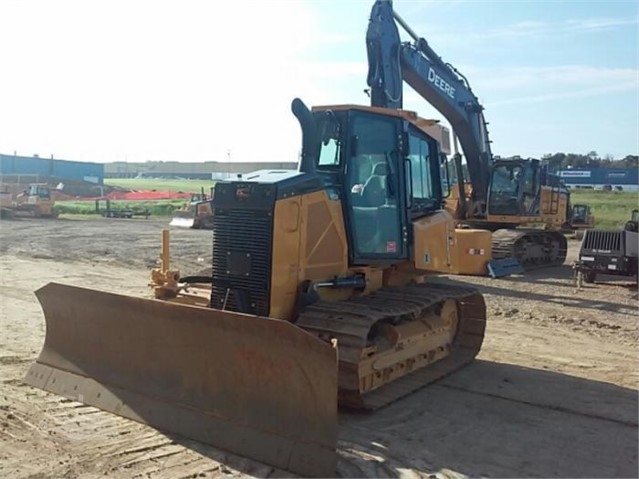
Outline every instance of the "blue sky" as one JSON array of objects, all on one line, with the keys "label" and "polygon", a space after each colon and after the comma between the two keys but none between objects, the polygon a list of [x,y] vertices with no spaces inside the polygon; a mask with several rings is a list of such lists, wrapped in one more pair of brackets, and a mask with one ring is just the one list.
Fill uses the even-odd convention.
[{"label": "blue sky", "polygon": [[[0,152],[92,161],[131,160],[228,161],[296,161],[300,143],[300,129],[290,111],[290,102],[297,95],[308,104],[367,103],[365,34],[372,0],[233,1],[229,2],[153,0],[85,2],[77,0],[8,0],[0,3],[0,57],[3,61],[0,82]],[[539,157],[545,153],[594,151],[619,157],[639,152],[638,2],[631,1],[422,1],[394,0],[395,11],[445,59],[464,73],[485,108],[494,154]],[[429,118],[445,119],[405,84],[405,107]]]}]

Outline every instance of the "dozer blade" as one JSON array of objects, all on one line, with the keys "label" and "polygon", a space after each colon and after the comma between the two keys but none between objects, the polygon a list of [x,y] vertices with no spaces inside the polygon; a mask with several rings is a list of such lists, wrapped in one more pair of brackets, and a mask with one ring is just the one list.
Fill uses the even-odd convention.
[{"label": "dozer blade", "polygon": [[181,227],[186,228],[193,228],[195,224],[195,219],[192,215],[191,217],[185,216],[174,216],[169,224],[171,226]]},{"label": "dozer blade", "polygon": [[260,317],[113,294],[59,284],[51,283],[36,291],[46,319],[46,339],[40,355],[27,374],[26,381],[29,385],[168,431],[301,475],[329,477],[335,475],[337,430],[337,349],[288,322]]}]

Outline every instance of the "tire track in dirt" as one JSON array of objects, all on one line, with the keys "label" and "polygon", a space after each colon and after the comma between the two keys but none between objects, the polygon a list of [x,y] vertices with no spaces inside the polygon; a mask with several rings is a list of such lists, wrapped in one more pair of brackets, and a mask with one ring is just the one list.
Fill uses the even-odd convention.
[{"label": "tire track in dirt", "polygon": [[25,467],[25,461],[32,461],[35,468],[43,450],[50,451],[44,456],[54,455],[59,456],[58,450],[64,450],[65,454],[55,461],[47,461],[46,470],[48,476],[69,477],[77,474],[101,476],[106,473],[121,477],[132,477],[161,472],[169,477],[195,477],[221,470],[221,464],[178,443],[173,439],[149,427],[79,403],[34,389],[22,383],[21,379],[13,378],[0,396],[0,444],[10,441],[19,448],[9,461],[3,461],[0,476],[27,477],[33,472],[30,467]]},{"label": "tire track in dirt", "polygon": [[[63,398],[38,390],[33,390],[16,379],[8,392],[7,405],[0,405],[0,414],[10,410],[11,423],[9,430],[0,428],[0,438],[4,435],[20,446],[21,457],[2,465],[11,477],[29,477],[23,463],[27,455],[33,460],[43,451],[34,452],[46,441],[47,450],[63,449],[66,453],[57,461],[46,462],[47,475],[61,477],[73,476],[82,473],[83,477],[97,477],[106,474],[118,477],[205,477],[223,477],[244,475],[233,464],[245,471],[252,471],[259,476],[266,477],[275,471],[272,467],[219,451],[202,444],[164,434],[142,424]],[[277,477],[288,477],[287,473],[281,470]]]},{"label": "tire track in dirt", "polygon": [[[24,364],[29,363],[33,360],[30,358],[24,358],[19,356],[12,355],[8,356],[0,356],[0,365],[5,366],[10,366]],[[10,384],[15,380],[11,379],[1,382]]]},{"label": "tire track in dirt", "polygon": [[579,416],[586,418],[612,422],[619,425],[635,428],[639,425],[637,421],[625,421],[599,414],[591,414],[560,406],[540,403],[509,397],[502,395],[489,393],[447,384],[441,384],[442,387],[461,392],[480,395],[501,400],[508,401],[528,406]]},{"label": "tire track in dirt", "polygon": [[[595,417],[572,410],[567,412],[545,404],[531,404],[511,398],[448,387],[445,380],[402,400],[401,404],[393,404],[371,415],[347,415],[340,419],[340,450],[347,448],[348,454],[340,453],[340,474],[347,475],[363,473],[367,477],[374,473],[375,462],[382,461],[398,475],[408,471],[426,476],[433,474],[454,477],[458,475],[501,477],[631,477],[637,470],[637,441],[635,425],[609,417]],[[478,377],[476,381],[481,382],[486,378]]]}]

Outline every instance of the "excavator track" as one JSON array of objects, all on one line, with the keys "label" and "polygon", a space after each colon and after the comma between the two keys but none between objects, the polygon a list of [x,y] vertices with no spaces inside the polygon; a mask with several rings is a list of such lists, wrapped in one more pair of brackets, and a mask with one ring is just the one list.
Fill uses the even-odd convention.
[{"label": "excavator track", "polygon": [[534,269],[560,265],[565,262],[567,251],[567,241],[564,235],[555,231],[531,230],[517,230],[501,229],[492,233],[492,243],[493,259],[513,257],[517,258],[524,269],[529,271]]},{"label": "excavator track", "polygon": [[486,317],[484,299],[474,288],[429,283],[381,289],[372,294],[340,302],[320,301],[306,308],[295,324],[326,341],[336,339],[339,351],[339,376],[338,398],[340,407],[373,410],[384,406],[460,368],[473,360],[479,351],[484,337]]}]

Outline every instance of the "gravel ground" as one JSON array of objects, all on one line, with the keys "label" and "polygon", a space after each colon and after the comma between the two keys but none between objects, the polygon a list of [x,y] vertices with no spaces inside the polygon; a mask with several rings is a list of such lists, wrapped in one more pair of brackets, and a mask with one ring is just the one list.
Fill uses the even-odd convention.
[{"label": "gravel ground", "polygon": [[[345,477],[637,477],[637,390],[639,386],[637,347],[638,337],[636,284],[619,279],[575,289],[570,266],[579,244],[571,240],[567,265],[501,279],[444,276],[440,279],[474,284],[487,297],[488,321],[485,343],[476,363],[371,415],[340,414],[338,474]],[[33,291],[51,281],[147,297],[148,270],[157,264],[161,231],[169,222],[160,220],[65,219],[0,221],[0,267],[2,284],[0,311],[0,477],[170,477],[283,476],[282,471],[187,440],[162,434],[151,428],[26,386],[21,382],[30,364],[36,359],[44,338],[44,319]],[[210,264],[211,232],[171,229],[173,265],[185,274],[201,272]]]}]

